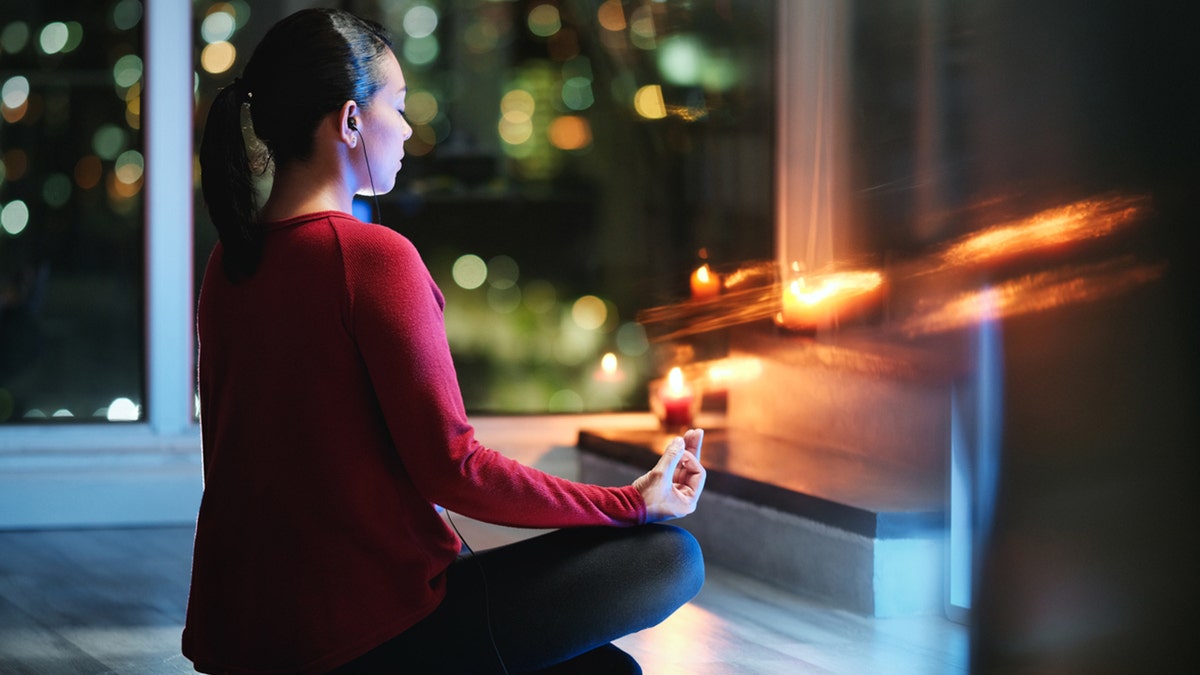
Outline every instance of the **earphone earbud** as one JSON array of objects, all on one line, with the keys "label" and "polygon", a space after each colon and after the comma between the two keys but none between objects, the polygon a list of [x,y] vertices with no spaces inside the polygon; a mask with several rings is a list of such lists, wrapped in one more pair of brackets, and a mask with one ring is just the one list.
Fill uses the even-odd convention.
[{"label": "earphone earbud", "polygon": [[349,117],[347,123],[350,130],[358,131],[357,124],[355,118]]}]

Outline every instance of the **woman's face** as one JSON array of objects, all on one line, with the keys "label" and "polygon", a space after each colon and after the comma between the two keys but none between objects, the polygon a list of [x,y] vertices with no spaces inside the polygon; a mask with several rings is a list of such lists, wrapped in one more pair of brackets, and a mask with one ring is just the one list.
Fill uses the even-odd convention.
[{"label": "woman's face", "polygon": [[361,195],[384,194],[392,190],[396,181],[396,174],[400,171],[404,154],[404,143],[414,132],[404,115],[407,91],[406,82],[398,62],[393,53],[389,50],[381,61],[381,71],[382,85],[361,112],[357,124],[361,143],[369,163],[369,175],[359,191]]}]

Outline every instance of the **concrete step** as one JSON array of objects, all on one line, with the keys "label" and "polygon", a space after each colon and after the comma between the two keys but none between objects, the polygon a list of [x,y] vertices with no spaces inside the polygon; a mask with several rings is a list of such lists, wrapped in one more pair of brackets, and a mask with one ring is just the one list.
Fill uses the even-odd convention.
[{"label": "concrete step", "polygon": [[[696,513],[680,522],[698,537],[709,559],[763,580],[861,614],[880,617],[942,612],[944,608],[947,470],[950,442],[950,405],[956,358],[946,353],[931,355],[905,346],[839,334],[835,341],[783,333],[768,325],[735,330],[730,336],[729,357],[757,360],[756,377],[726,383],[726,413],[717,420],[700,420],[707,430],[702,459],[709,472],[706,492]],[[652,466],[670,436],[659,429],[585,429],[579,434],[582,479],[589,482],[621,485]]]}]

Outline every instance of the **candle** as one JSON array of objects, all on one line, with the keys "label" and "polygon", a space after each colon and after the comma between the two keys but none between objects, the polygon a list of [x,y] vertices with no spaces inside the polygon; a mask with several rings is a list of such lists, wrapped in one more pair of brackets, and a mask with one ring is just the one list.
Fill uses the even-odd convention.
[{"label": "candle", "polygon": [[833,318],[840,312],[852,309],[854,305],[864,302],[878,294],[882,281],[882,274],[874,271],[862,271],[827,274],[807,279],[801,277],[792,281],[783,291],[781,311],[777,317],[777,323],[789,329],[801,331],[813,331],[819,326],[831,323]]},{"label": "candle", "polygon": [[678,367],[674,367],[670,371],[666,382],[661,389],[659,394],[662,408],[660,418],[664,427],[672,428],[685,427],[692,425],[693,406],[696,401],[695,392],[683,379],[682,370]]},{"label": "candle", "polygon": [[720,281],[719,276],[712,272],[706,262],[695,270],[690,279],[692,298],[696,300],[701,300],[716,297],[720,292]]},{"label": "candle", "polygon": [[782,295],[782,311],[779,323],[788,328],[795,330],[814,330],[828,314],[829,310],[822,301],[830,297],[828,293],[817,290],[812,290],[807,287],[804,278],[792,281]]},{"label": "candle", "polygon": [[620,382],[624,380],[625,376],[624,372],[620,369],[617,357],[614,353],[608,352],[602,357],[600,366],[593,376],[598,382]]}]

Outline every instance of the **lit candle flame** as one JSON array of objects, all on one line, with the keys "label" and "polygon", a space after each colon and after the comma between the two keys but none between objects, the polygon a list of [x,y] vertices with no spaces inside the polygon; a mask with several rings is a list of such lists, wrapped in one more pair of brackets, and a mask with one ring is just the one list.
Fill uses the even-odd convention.
[{"label": "lit candle flame", "polygon": [[667,385],[667,393],[671,395],[683,395],[686,391],[684,384],[682,369],[679,367],[674,367],[668,372]]},{"label": "lit candle flame", "polygon": [[830,318],[854,299],[874,291],[882,285],[883,277],[879,271],[852,271],[826,274],[806,278],[799,278],[790,283],[782,299],[782,310],[777,317],[777,322],[790,328],[810,328],[821,322]]},{"label": "lit candle flame", "polygon": [[601,362],[601,368],[604,373],[609,376],[613,376],[617,371],[618,365],[617,356],[613,353],[610,352],[603,355]]}]

